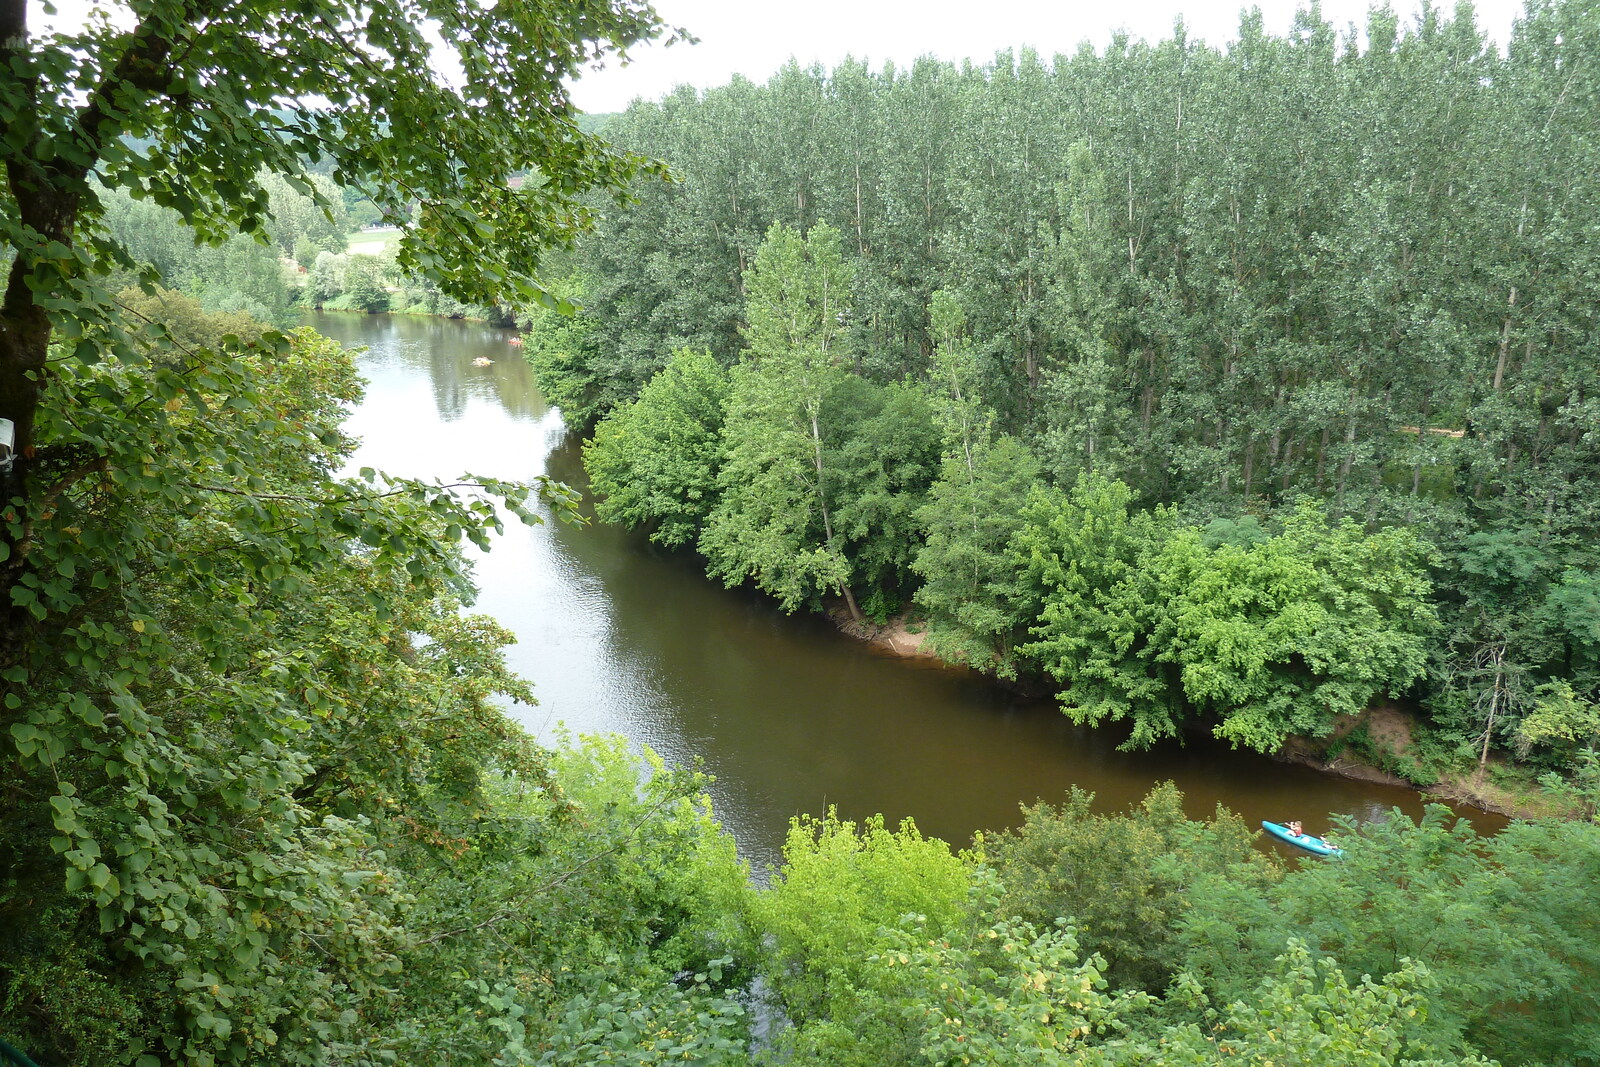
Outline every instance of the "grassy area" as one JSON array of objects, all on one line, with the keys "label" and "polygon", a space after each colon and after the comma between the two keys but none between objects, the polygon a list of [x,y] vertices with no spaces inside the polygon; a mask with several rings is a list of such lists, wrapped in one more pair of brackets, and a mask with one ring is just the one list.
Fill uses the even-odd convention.
[{"label": "grassy area", "polygon": [[347,250],[350,254],[379,255],[388,247],[399,239],[400,231],[394,227],[380,230],[362,231],[351,234]]}]

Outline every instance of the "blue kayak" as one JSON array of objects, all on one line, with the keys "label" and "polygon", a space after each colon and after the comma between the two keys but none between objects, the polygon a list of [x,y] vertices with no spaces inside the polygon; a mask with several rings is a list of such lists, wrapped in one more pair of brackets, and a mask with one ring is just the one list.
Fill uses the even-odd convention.
[{"label": "blue kayak", "polygon": [[1287,843],[1321,856],[1333,856],[1342,855],[1342,850],[1329,844],[1321,838],[1307,834],[1295,834],[1288,827],[1268,821],[1262,821],[1262,828],[1274,836]]}]

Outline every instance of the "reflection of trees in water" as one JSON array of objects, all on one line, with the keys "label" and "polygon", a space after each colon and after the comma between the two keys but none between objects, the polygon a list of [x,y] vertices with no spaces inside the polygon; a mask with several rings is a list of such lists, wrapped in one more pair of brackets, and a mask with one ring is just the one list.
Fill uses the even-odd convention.
[{"label": "reflection of trees in water", "polygon": [[506,411],[519,419],[534,419],[540,417],[550,408],[534,384],[531,369],[524,358],[521,349],[506,345],[502,345],[506,355],[492,367],[483,369],[492,374],[497,395]]},{"label": "reflection of trees in water", "polygon": [[464,413],[470,392],[462,378],[462,365],[454,346],[450,345],[441,338],[438,343],[409,344],[405,347],[410,351],[424,354],[427,361],[436,407],[442,420],[452,422],[459,420]]},{"label": "reflection of trees in water", "polygon": [[393,328],[389,316],[338,312],[312,312],[308,318],[308,324],[321,335],[338,342],[348,348],[368,348],[380,352],[391,346]]},{"label": "reflection of trees in water", "polygon": [[[407,342],[406,348],[426,359],[438,410],[445,422],[460,419],[469,400],[478,399],[495,403],[516,420],[531,420],[541,416],[549,408],[533,384],[531,372],[519,349],[506,343],[510,332],[460,320],[412,319],[401,328]],[[474,366],[474,360],[482,358],[492,361],[488,366]]]},{"label": "reflection of trees in water", "polygon": [[[515,419],[533,421],[549,409],[534,385],[530,369],[519,348],[506,343],[514,333],[475,322],[410,316],[334,314],[325,312],[312,318],[314,328],[350,347],[366,346],[386,361],[397,363],[428,376],[440,420],[451,423],[462,418],[470,401],[476,398],[499,406]],[[493,361],[486,367],[472,365],[478,357]]]}]

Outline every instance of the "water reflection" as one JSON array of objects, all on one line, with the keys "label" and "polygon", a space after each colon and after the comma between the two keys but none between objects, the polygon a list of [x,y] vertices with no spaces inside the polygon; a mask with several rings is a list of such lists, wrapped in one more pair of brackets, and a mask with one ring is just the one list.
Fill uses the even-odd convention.
[{"label": "water reflection", "polygon": [[[1029,702],[962,672],[920,668],[874,655],[815,618],[785,616],[764,598],[708,583],[688,553],[664,552],[615,527],[509,526],[492,553],[474,558],[481,610],[501,620],[519,636],[508,657],[512,667],[535,683],[540,705],[512,710],[535,734],[550,741],[563,723],[574,732],[619,732],[680,764],[700,759],[717,780],[711,792],[719,815],[756,866],[775,861],[790,816],[836,805],[846,817],[913,816],[924,831],[964,845],[975,830],[1016,824],[1019,803],[1058,799],[1074,784],[1094,792],[1102,809],[1124,809],[1164,778],[1178,782],[1193,816],[1208,815],[1220,801],[1250,820],[1300,818],[1317,831],[1327,811],[1379,818],[1393,806],[1419,815],[1422,801],[1409,791],[1357,783],[1235,752],[1206,737],[1135,756],[1115,751],[1118,733],[1075,728],[1047,702]],[[369,346],[360,368],[371,384],[349,427],[363,441],[355,463],[423,477],[452,478],[464,471],[524,480],[544,472],[581,485],[580,452],[534,388],[526,365],[503,332],[468,323],[344,315],[318,317],[315,326],[345,342]],[[1474,815],[1487,828],[1504,821]]]},{"label": "water reflection", "polygon": [[[369,377],[394,370],[415,375],[430,383],[437,418],[449,424],[465,418],[473,400],[488,400],[516,421],[523,421],[543,415],[549,409],[535,387],[520,348],[509,343],[516,335],[515,331],[445,319],[351,313],[321,313],[313,316],[313,324],[321,333],[349,346],[368,346],[370,353],[362,362],[362,372]],[[488,360],[488,364],[476,365],[474,360]]]}]

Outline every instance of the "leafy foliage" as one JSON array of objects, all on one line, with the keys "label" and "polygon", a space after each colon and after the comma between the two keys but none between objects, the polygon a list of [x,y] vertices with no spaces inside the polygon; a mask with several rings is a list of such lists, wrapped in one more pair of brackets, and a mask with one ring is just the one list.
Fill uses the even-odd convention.
[{"label": "leafy foliage", "polygon": [[[1205,1009],[1205,1027],[1192,1022],[1172,1025],[1088,1051],[1081,1062],[1107,1067],[1210,1065],[1220,1060],[1263,1067],[1287,1063],[1334,1063],[1375,1067],[1487,1067],[1495,1061],[1474,1054],[1449,1052],[1429,1042],[1424,1024],[1439,983],[1424,966],[1408,960],[1380,980],[1367,975],[1353,982],[1329,959],[1315,959],[1303,944],[1292,940],[1269,974],[1244,998],[1230,1002],[1224,1010]],[[1179,993],[1205,1002],[1190,979]]]},{"label": "leafy foliage", "polygon": [[[101,189],[99,193],[106,230],[128,253],[134,262],[152,267],[164,286],[171,286],[198,300],[207,312],[224,313],[285,328],[294,324],[291,306],[296,295],[276,248],[240,234],[219,245],[196,244],[194,233],[177,211],[159,206],[147,200],[134,200],[125,190]],[[116,314],[139,321],[139,298],[130,303],[129,290],[150,283],[134,269],[127,267],[108,271],[107,289],[116,293]]]},{"label": "leafy foliage", "polygon": [[618,1062],[659,1063],[697,1054],[736,1061],[744,1040],[745,1010],[735,994],[755,952],[742,924],[748,874],[707,810],[701,777],[669,769],[647,753],[649,779],[641,779],[639,761],[620,739],[587,738],[552,755],[548,780],[510,779],[491,788],[492,806],[452,836],[427,841],[411,858],[416,901],[409,915],[412,932],[395,983],[403,994],[377,1024],[403,1060],[454,1055],[488,1063],[499,1058],[565,1063],[612,1057]]},{"label": "leafy foliage", "polygon": [[1022,510],[1040,466],[1021,441],[1004,435],[992,443],[975,446],[971,454],[947,455],[918,517],[925,529],[925,543],[918,551],[912,567],[925,580],[915,593],[915,601],[928,615],[930,649],[954,662],[965,662],[1003,677],[1016,677],[1016,648],[1036,614],[1017,580],[1006,552],[1023,523]]},{"label": "leafy foliage", "polygon": [[1014,546],[1047,589],[1034,644],[1024,648],[1064,683],[1063,704],[1076,721],[1134,720],[1128,747],[1141,747],[1175,733],[1190,706],[1217,716],[1216,735],[1262,751],[1274,750],[1290,732],[1321,737],[1336,716],[1359,713],[1378,693],[1404,690],[1424,672],[1427,637],[1436,623],[1423,566],[1425,549],[1407,529],[1367,534],[1349,521],[1331,526],[1317,507],[1306,504],[1285,518],[1281,531],[1246,547],[1226,540],[1208,546],[1206,533],[1192,526],[1162,533],[1155,519],[1128,511],[1132,495],[1123,487],[1081,480],[1072,497],[1055,501],[1041,494]]},{"label": "leafy foliage", "polygon": [[[1592,704],[1597,696],[1596,501],[1596,298],[1600,245],[1583,221],[1600,192],[1600,94],[1587,62],[1600,53],[1600,26],[1583,6],[1543,0],[1530,5],[1504,53],[1487,45],[1470,12],[1425,8],[1413,23],[1376,8],[1353,37],[1307,9],[1281,37],[1248,12],[1225,48],[1175,34],[1152,43],[1125,37],[1050,59],[1025,49],[979,64],[787,66],[768,80],[638,102],[608,128],[621,142],[667,159],[682,181],[638,186],[638,207],[607,218],[579,256],[594,286],[584,325],[593,342],[547,372],[581,385],[584,423],[633,395],[671,349],[690,340],[733,364],[765,234],[836,229],[851,292],[836,351],[850,375],[880,385],[913,380],[934,399],[945,461],[916,521],[847,547],[844,573],[834,535],[799,534],[806,507],[783,499],[802,472],[726,506],[783,537],[739,542],[731,510],[707,551],[719,575],[741,580],[795,558],[795,581],[755,577],[791,607],[912,553],[934,650],[1004,676],[1063,667],[1093,717],[1133,717],[1139,745],[1166,737],[1194,709],[1220,720],[1237,743],[1272,748],[1287,730],[1315,732],[1368,692],[1416,690],[1437,720],[1439,746],[1487,767],[1489,750],[1570,769],[1582,746],[1532,743],[1518,728],[1553,682]],[[1070,492],[1083,475],[1128,486],[1128,514],[1170,508],[1175,527],[1250,522],[1283,533],[1311,499],[1334,530],[1348,519],[1377,544],[1401,527],[1429,546],[1434,589],[1421,592],[1441,626],[1317,576],[1314,552],[1171,540],[1160,562],[1209,590],[1186,625],[1148,643],[1160,619],[1138,617],[1146,596],[1084,607],[1118,632],[1116,648],[1018,651],[1040,622],[1043,642],[1079,640],[1067,619],[1044,621],[1038,581],[1003,558],[1028,489]],[[1479,569],[1490,541],[1529,555],[1529,578],[1501,608]],[[877,502],[876,479],[838,482],[829,510],[848,510],[857,491]],[[1311,601],[1274,624],[1267,615],[1303,592]]]},{"label": "leafy foliage", "polygon": [[1033,630],[1038,640],[1022,647],[1021,653],[1070,686],[1061,696],[1064,709],[1078,721],[1135,720],[1128,747],[1146,747],[1158,738],[1175,735],[1182,711],[1181,692],[1161,659],[1154,635],[1167,609],[1156,560],[1170,534],[1171,520],[1166,514],[1133,511],[1129,488],[1097,476],[1084,476],[1069,494],[1035,488],[1029,497],[1022,524],[1007,549],[1015,567],[1028,577],[1038,609]]},{"label": "leafy foliage", "polygon": [[1508,741],[1515,752],[1564,767],[1590,738],[1584,708],[1594,702],[1600,682],[1600,659],[1593,638],[1600,612],[1591,569],[1576,564],[1586,562],[1587,546],[1562,544],[1533,529],[1473,533],[1465,538],[1449,562],[1459,574],[1456,594],[1445,611],[1446,654],[1436,655],[1433,672],[1438,680],[1430,701],[1441,734],[1485,762],[1489,744]]},{"label": "leafy foliage", "polygon": [[1238,817],[1220,808],[1209,822],[1190,821],[1184,814],[1181,794],[1170,782],[1155,788],[1139,805],[1112,817],[1093,813],[1093,795],[1074,788],[1060,806],[1041,804],[1025,809],[1021,827],[985,838],[985,854],[1006,890],[999,900],[999,913],[1021,917],[1044,929],[1063,919],[1076,930],[1081,951],[1105,959],[1104,975],[1114,988],[1136,988],[1155,993],[1164,990],[1181,962],[1176,937],[1181,918],[1190,909],[1189,890],[1198,882],[1212,877],[1259,889],[1271,884],[1279,874],[1251,845],[1253,834]]},{"label": "leafy foliage", "polygon": [[[550,403],[560,408],[565,424],[581,432],[623,403],[634,398],[648,380],[663,367],[659,355],[633,375],[620,375],[603,364],[604,358],[591,319],[571,316],[557,309],[539,308],[528,314],[524,348],[538,387]],[[552,288],[562,299],[575,302],[584,300],[589,283],[584,274],[570,276]]]},{"label": "leafy foliage", "polygon": [[[31,566],[11,590],[40,642],[8,667],[12,868],[29,874],[8,888],[6,907],[20,929],[79,928],[94,945],[75,984],[90,988],[137,960],[139,1020],[121,1035],[132,1051],[227,1061],[273,1045],[289,1063],[347,1035],[355,1006],[384,998],[407,896],[371,827],[390,821],[392,808],[448,820],[477,805],[474,783],[482,773],[538,767],[535,755],[490,700],[496,694],[529,699],[493,653],[508,638],[493,624],[456,618],[464,584],[448,526],[481,539],[499,520],[489,503],[380,480],[335,483],[329,474],[346,442],[337,425],[355,384],[347,356],[330,343],[305,334],[274,348],[208,361],[205,370],[68,365],[55,384],[74,404],[48,397],[45,441],[67,430],[108,450],[64,482],[49,511],[28,523],[14,505],[6,517]],[[26,952],[5,967],[12,978],[29,972]],[[514,509],[526,490],[504,489]]]},{"label": "leafy foliage", "polygon": [[[349,451],[338,422],[357,389],[348,355],[322,339],[211,319],[153,287],[163,266],[195,267],[187,280],[211,309],[277,316],[287,303],[282,264],[268,245],[275,191],[336,220],[335,186],[305,175],[308,160],[398,215],[416,209],[399,261],[469,302],[509,295],[558,303],[529,281],[544,248],[567,240],[593,216],[579,197],[659,168],[606,148],[571,125],[562,78],[578,66],[664,29],[649,6],[593,2],[552,10],[476,4],[233,6],[224,17],[172,3],[138,4],[127,22],[96,15],[82,32],[30,38],[24,4],[0,12],[0,108],[9,152],[0,231],[10,283],[0,313],[0,416],[15,423],[19,456],[0,497],[0,569],[7,593],[0,651],[4,871],[3,1026],[50,1062],[392,1062],[398,1037],[381,1020],[426,1011],[439,989],[406,987],[403,960],[417,941],[419,855],[472,841],[471,823],[493,808],[487,784],[503,777],[553,789],[540,752],[505,718],[498,701],[531,698],[497,655],[508,636],[493,623],[459,615],[470,594],[458,546],[464,537],[484,546],[506,513],[531,522],[534,487],[478,480],[447,487],[381,477],[335,478]],[[430,31],[462,61],[459,89],[436,78]],[[148,296],[117,301],[131,276]],[[513,190],[507,179],[526,169],[540,177]]]},{"label": "leafy foliage", "polygon": [[784,866],[756,906],[757,925],[770,936],[773,962],[768,971],[786,1014],[798,1023],[824,1018],[848,1025],[856,1010],[855,996],[871,990],[866,976],[873,948],[887,945],[904,915],[917,914],[923,929],[933,937],[955,928],[963,915],[971,877],[968,864],[952,854],[945,842],[924,838],[910,820],[891,830],[878,815],[860,824],[841,819],[831,808],[823,818],[801,817],[792,823],[784,849]]},{"label": "leafy foliage", "polygon": [[958,300],[946,291],[935,292],[929,313],[938,343],[935,352],[935,411],[945,441],[938,478],[929,489],[927,501],[917,517],[926,535],[913,566],[924,581],[915,598],[928,617],[931,649],[954,661],[966,661],[1004,677],[1016,676],[1013,648],[1037,612],[1003,576],[1012,571],[1003,554],[1022,523],[1021,507],[1040,474],[1039,465],[1026,447],[1014,437],[993,434],[993,416],[979,396],[980,367],[965,332],[965,315]]},{"label": "leafy foliage", "polygon": [[698,544],[711,574],[732,586],[750,578],[789,611],[810,597],[836,592],[849,597],[852,569],[835,527],[822,425],[836,390],[848,374],[835,351],[848,305],[849,273],[840,254],[838,232],[821,225],[806,235],[775,225],[761,248],[747,283],[750,350],[733,371],[724,434],[727,452],[720,479],[720,495]]},{"label": "leafy foliage", "polygon": [[717,500],[717,478],[723,453],[722,426],[729,385],[727,374],[708,352],[678,351],[665,368],[647,383],[637,399],[607,415],[583,449],[585,461],[597,499],[596,511],[603,520],[652,528],[651,539],[671,547],[692,541]]},{"label": "leafy foliage", "polygon": [[[347,353],[217,311],[277,319],[289,302],[279,253],[331,245],[345,205],[412,220],[395,266],[427,281],[402,301],[449,314],[509,297],[568,311],[568,297],[530,281],[543,253],[595,219],[589,199],[662,169],[607,149],[571,123],[561,78],[664,27],[646,4],[413,5],[244,5],[219,18],[161,2],[70,35],[30,40],[24,4],[0,11],[0,106],[9,152],[1,225],[10,280],[0,312],[0,415],[17,423],[21,458],[3,486],[0,760],[0,1026],[53,1063],[738,1062],[748,1057],[747,981],[758,972],[795,1024],[778,1049],[813,1062],[1476,1062],[1473,1046],[1515,1062],[1587,1062],[1595,1049],[1596,835],[1591,824],[1515,826],[1490,842],[1428,818],[1344,828],[1345,859],[1273,878],[1246,855],[1236,822],[1190,823],[1167,790],[1124,821],[1096,820],[1081,793],[994,844],[995,869],[884,821],[799,820],[771,888],[757,894],[702,798],[703,781],[605,741],[547,754],[509,723],[501,702],[532,698],[499,657],[508,634],[472,615],[460,541],[484,545],[506,513],[530,522],[533,486],[336,477],[349,452],[338,420],[357,389]],[[1142,744],[1203,713],[1234,741],[1265,748],[1418,679],[1436,614],[1446,618],[1432,679],[1440,722],[1464,744],[1513,739],[1594,779],[1594,240],[1579,224],[1594,196],[1596,22],[1581,5],[1534,3],[1505,58],[1487,51],[1467,18],[1370,16],[1368,48],[1344,48],[1311,12],[1281,41],[1249,16],[1227,54],[1177,38],[1044,62],[1028,51],[961,71],[927,60],[904,72],[786,68],[773,81],[637,106],[617,130],[694,162],[685,182],[636,187],[643,204],[586,250],[594,319],[538,321],[531,355],[576,425],[640,396],[591,446],[619,507],[701,547],[724,580],[753,579],[789,605],[870,586],[879,609],[905,592],[913,557],[939,643],[1002,673],[1024,658],[1054,672],[1082,718],[1130,718]],[[387,301],[388,265],[316,256],[313,289],[370,310]],[[436,80],[425,19],[464,66],[460,89]],[[1437,613],[1416,527],[1444,546]],[[1105,974],[1156,988],[1185,952],[1165,1000],[1108,989]],[[153,287],[162,270],[198,293],[200,306]],[[628,439],[671,443],[645,462]]]},{"label": "leafy foliage", "polygon": [[858,584],[869,591],[862,608],[870,615],[867,599],[876,604],[880,616],[896,609],[915,586],[912,566],[923,537],[917,516],[936,473],[939,442],[924,390],[913,384],[892,383],[886,387],[852,375],[837,386],[824,432],[824,448],[836,510],[833,519]]},{"label": "leafy foliage", "polygon": [[1189,967],[1229,998],[1247,991],[1288,938],[1301,938],[1312,955],[1336,958],[1348,976],[1397,973],[1409,960],[1426,967],[1437,982],[1434,1010],[1417,1032],[1438,1049],[1457,1049],[1465,1041],[1504,1062],[1584,1062],[1594,1048],[1597,1009],[1591,987],[1581,976],[1594,967],[1596,833],[1582,823],[1518,823],[1491,839],[1479,839],[1466,822],[1452,823],[1447,810],[1434,805],[1419,824],[1395,811],[1386,821],[1341,827],[1342,862],[1310,865],[1262,892],[1220,881],[1197,886],[1180,934]]},{"label": "leafy foliage", "polygon": [[[1099,959],[1082,957],[1071,929],[1042,929],[1019,919],[976,920],[955,936],[924,940],[905,930],[900,948],[878,957],[883,967],[909,967],[920,998],[904,1006],[904,1016],[918,1024],[918,1063],[1054,1064],[1067,1054],[1079,1055],[1097,1039],[1126,1032],[1131,1020],[1147,1003],[1140,993],[1108,992]],[[985,908],[973,907],[978,916],[995,913],[992,897]]]},{"label": "leafy foliage", "polygon": [[[739,922],[746,873],[696,797],[699,781],[658,768],[643,788],[624,748],[597,744],[552,762],[505,718],[499,700],[532,698],[499,658],[509,635],[491,621],[458,614],[466,587],[454,543],[464,533],[482,540],[501,520],[491,502],[381,479],[332,480],[343,447],[341,400],[354,394],[348,354],[305,333],[281,347],[213,362],[208,393],[174,393],[175,404],[128,405],[122,391],[178,376],[162,366],[140,376],[92,367],[73,380],[78,430],[146,428],[127,462],[85,477],[29,542],[56,574],[82,580],[38,587],[35,616],[66,615],[63,652],[25,662],[27,701],[11,697],[9,796],[49,795],[48,804],[11,804],[1,911],[22,936],[6,946],[7,1026],[49,1062],[153,1056],[221,1062],[427,1059],[474,1047],[487,1059],[560,1048],[581,1059],[603,1046],[655,1063],[689,1048],[734,1049],[743,1042],[743,1011],[726,989],[753,952]],[[658,1012],[661,1021],[636,1032],[595,1022],[616,1012]],[[672,975],[708,971],[717,960],[728,978],[677,989]],[[129,624],[112,631],[93,597],[110,596]],[[526,488],[488,486],[522,512]],[[108,523],[125,532],[119,539],[82,537]],[[720,1022],[699,1030],[706,1009]]]}]

